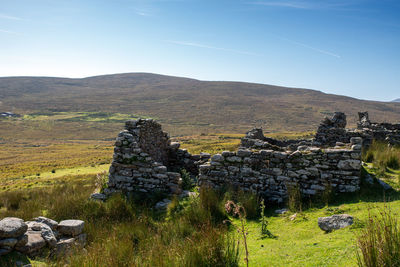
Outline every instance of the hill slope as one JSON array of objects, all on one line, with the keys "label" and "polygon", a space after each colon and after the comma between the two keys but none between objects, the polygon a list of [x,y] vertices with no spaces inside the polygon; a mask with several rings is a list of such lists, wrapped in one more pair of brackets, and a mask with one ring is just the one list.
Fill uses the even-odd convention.
[{"label": "hill slope", "polygon": [[391,102],[400,102],[400,98],[396,99]]},{"label": "hill slope", "polygon": [[348,97],[322,93],[320,91],[241,82],[214,82],[143,73],[130,73],[99,76],[78,79],[39,77],[8,77],[0,78],[0,111],[12,110],[23,114],[40,111],[63,112],[105,112],[144,115],[154,117],[166,125],[168,130],[175,134],[191,129],[201,131],[222,132],[226,131],[242,133],[253,126],[261,126],[269,130],[289,130],[293,131],[314,130],[323,117],[339,110],[345,112],[349,117],[350,126],[355,124],[357,112],[366,110],[370,112],[372,119],[378,121],[400,121],[400,104],[360,100]]}]

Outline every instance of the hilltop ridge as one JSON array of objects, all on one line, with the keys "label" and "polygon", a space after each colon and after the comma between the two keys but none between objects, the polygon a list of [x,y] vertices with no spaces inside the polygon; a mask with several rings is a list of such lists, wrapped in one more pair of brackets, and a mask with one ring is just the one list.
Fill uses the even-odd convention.
[{"label": "hilltop ridge", "polygon": [[123,73],[75,79],[69,78],[41,77],[0,77],[0,96],[2,100],[1,109],[23,114],[46,111],[55,112],[103,112],[133,114],[144,116],[154,117],[164,124],[169,131],[174,134],[191,129],[210,132],[238,132],[242,133],[253,126],[261,126],[265,129],[273,131],[302,131],[315,129],[323,115],[332,115],[334,111],[342,111],[349,115],[349,126],[355,126],[357,112],[366,110],[373,114],[373,120],[395,122],[400,121],[400,105],[392,102],[383,102],[362,100],[344,96],[328,94],[315,90],[252,83],[220,81],[202,81],[193,79],[146,73]]}]

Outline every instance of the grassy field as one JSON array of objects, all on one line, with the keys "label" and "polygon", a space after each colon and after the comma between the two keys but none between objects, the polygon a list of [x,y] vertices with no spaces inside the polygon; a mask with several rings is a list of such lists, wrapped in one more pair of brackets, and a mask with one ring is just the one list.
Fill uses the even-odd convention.
[{"label": "grassy field", "polygon": [[[222,222],[229,218],[224,212],[224,201],[234,198],[245,205],[251,215],[246,222],[250,266],[357,266],[356,253],[356,240],[370,213],[376,213],[387,202],[395,214],[400,214],[400,195],[396,191],[384,192],[378,184],[370,185],[363,184],[361,192],[333,198],[328,206],[318,200],[305,200],[302,211],[278,215],[274,214],[275,206],[267,207],[266,213],[269,230],[273,237],[261,236],[258,205],[254,202],[255,197],[230,192],[223,194],[203,193],[200,198],[173,201],[166,213],[153,212],[149,209],[158,199],[141,200],[145,205],[119,197],[105,203],[94,202],[87,199],[95,189],[96,174],[108,169],[112,154],[112,141],[98,141],[78,139],[79,135],[75,139],[42,141],[40,137],[33,141],[18,138],[16,142],[4,138],[0,152],[1,185],[0,190],[0,217],[15,216],[28,220],[36,216],[43,215],[59,220],[70,218],[84,219],[87,223],[85,230],[89,236],[86,252],[78,251],[71,258],[55,261],[44,256],[33,259],[23,258],[24,262],[32,262],[34,266],[61,265],[67,264],[74,266],[245,266],[243,243],[239,245],[239,255],[235,254],[240,237],[233,226],[229,227]],[[399,148],[388,148],[383,144],[374,144],[369,152],[364,154],[365,172],[392,185],[396,190],[400,189],[399,169],[396,164],[400,159]],[[182,147],[193,153],[205,152],[214,153],[236,149],[243,135],[223,133],[173,137],[182,143]],[[345,213],[355,216],[357,223],[353,226],[326,234],[317,226],[317,217]],[[300,133],[286,132],[282,133],[266,133],[275,138],[309,138],[312,132]],[[0,260],[2,265],[19,257],[14,254]],[[28,118],[30,122],[45,121],[49,119]],[[231,218],[234,225],[240,224],[237,219]],[[56,123],[79,123],[60,121]],[[295,220],[289,218],[296,213]],[[394,160],[386,155],[394,155]]]}]

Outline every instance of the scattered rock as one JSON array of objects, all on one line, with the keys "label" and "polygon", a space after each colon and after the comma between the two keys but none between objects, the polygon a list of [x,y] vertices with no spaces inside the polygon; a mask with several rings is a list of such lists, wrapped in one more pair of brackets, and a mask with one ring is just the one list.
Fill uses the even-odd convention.
[{"label": "scattered rock", "polygon": [[91,195],[90,198],[94,200],[99,200],[103,201],[107,199],[106,195],[101,193],[95,193]]},{"label": "scattered rock", "polygon": [[339,215],[334,215],[327,217],[319,217],[318,220],[318,226],[323,230],[327,232],[331,232],[333,230],[344,228],[353,224],[353,218],[351,215],[345,214],[341,214]]},{"label": "scattered rock", "polygon": [[275,213],[278,214],[284,214],[288,212],[288,209],[284,208],[285,209],[279,209],[275,210]]},{"label": "scattered rock", "polygon": [[166,210],[169,204],[170,202],[171,204],[171,200],[167,199],[164,199],[164,200],[157,203],[156,202],[155,209],[160,210]]}]

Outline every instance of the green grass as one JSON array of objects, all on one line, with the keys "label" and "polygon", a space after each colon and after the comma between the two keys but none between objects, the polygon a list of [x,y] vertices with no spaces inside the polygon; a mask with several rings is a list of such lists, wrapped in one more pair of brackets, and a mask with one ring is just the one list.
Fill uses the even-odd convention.
[{"label": "green grass", "polygon": [[[332,215],[324,208],[320,209],[311,209],[298,214],[296,219],[292,221],[288,218],[294,213],[289,213],[282,216],[276,216],[268,217],[268,229],[276,238],[263,238],[260,231],[261,227],[261,223],[254,221],[248,221],[248,241],[250,266],[357,266],[356,255],[356,238],[359,230],[352,227],[338,230],[327,234],[318,227],[317,222],[318,217],[327,216]],[[338,208],[354,216],[362,221],[366,220],[368,215],[368,208],[371,204],[363,202],[354,204],[345,204],[338,206],[333,206],[329,208]],[[400,201],[396,201],[391,204],[399,213],[400,209]],[[244,266],[243,258],[240,265]],[[383,204],[377,204],[380,208]]]},{"label": "green grass", "polygon": [[22,117],[23,120],[40,121],[58,121],[79,122],[77,121],[84,122],[96,122],[119,123],[123,123],[128,120],[140,118],[146,118],[146,116],[142,116],[126,114],[119,113],[101,112],[39,112],[37,113],[33,113],[27,114]]},{"label": "green grass", "polygon": [[[229,228],[222,221],[227,218],[223,210],[223,203],[229,199],[242,204],[248,212],[247,228],[250,266],[356,266],[357,237],[365,227],[369,211],[375,212],[384,205],[386,199],[395,215],[400,214],[400,197],[398,191],[384,192],[377,184],[371,185],[363,184],[361,192],[337,197],[327,206],[316,200],[308,200],[303,203],[302,210],[293,221],[289,219],[293,212],[280,216],[274,215],[273,210],[279,207],[267,206],[268,229],[273,237],[262,236],[257,199],[244,193],[228,191],[228,193],[201,191],[200,198],[180,201],[174,198],[166,214],[155,212],[149,209],[158,200],[155,198],[144,201],[142,196],[138,196],[144,206],[118,196],[105,203],[91,201],[87,199],[95,189],[96,173],[109,169],[107,164],[99,165],[105,158],[111,159],[112,151],[109,142],[97,143],[90,141],[38,144],[20,143],[12,145],[8,142],[2,145],[1,163],[9,163],[0,165],[8,176],[0,179],[2,183],[7,182],[6,188],[0,188],[0,217],[15,216],[28,220],[40,215],[47,216],[57,220],[75,218],[87,221],[85,230],[88,234],[89,242],[86,248],[87,252],[77,251],[72,258],[66,259],[73,266],[228,266],[245,265],[244,258],[243,245],[240,245],[240,258],[236,257],[236,244],[239,237],[234,227]],[[236,149],[243,135],[231,134],[204,134],[200,136],[180,137],[183,147],[195,154],[201,151],[213,153]],[[357,222],[354,226],[332,232],[327,234],[318,228],[317,221],[318,217],[331,215],[337,213],[345,213],[355,216]],[[368,173],[389,182],[396,190],[400,189],[398,176],[400,171],[386,166],[383,175],[379,172],[379,166],[373,161],[365,168]],[[46,265],[64,265],[65,261],[56,262],[50,259],[38,257],[32,263]],[[374,159],[386,160],[385,153],[379,153],[381,147],[372,147],[369,153],[374,155]],[[6,258],[0,259],[0,265],[5,262],[16,259],[17,255],[14,254]],[[308,134],[290,133],[291,137],[304,137]],[[285,138],[285,134],[274,134],[275,138]],[[393,155],[399,151],[395,148],[390,150]],[[233,218],[233,223],[238,224],[237,220]]]},{"label": "green grass", "polygon": [[110,164],[103,164],[101,165],[94,165],[90,166],[69,168],[63,169],[59,169],[48,172],[36,173],[38,174],[23,177],[13,178],[5,178],[1,179],[0,184],[0,192],[5,191],[20,190],[18,189],[41,187],[48,186],[52,186],[59,183],[64,180],[75,179],[80,176],[93,175],[107,171],[108,172]]},{"label": "green grass", "polygon": [[[226,226],[221,222],[225,217],[219,213],[218,202],[205,200],[215,199],[215,195],[210,191],[202,191],[202,198],[192,198],[176,203],[176,207],[167,214],[155,212],[150,209],[158,199],[141,196],[139,203],[117,195],[105,202],[98,202],[88,199],[90,193],[94,191],[94,177],[88,176],[81,180],[71,179],[59,185],[44,189],[40,188],[28,189],[17,191],[0,193],[0,217],[14,216],[29,220],[36,216],[43,215],[54,219],[58,221],[69,218],[81,219],[85,221],[85,231],[88,235],[88,244],[85,251],[76,251],[70,258],[63,258],[56,261],[50,258],[43,257],[35,258],[38,262],[60,266],[68,263],[72,266],[237,266],[238,257],[235,240],[230,237]],[[0,259],[1,266],[16,260],[15,255]]]},{"label": "green grass", "polygon": [[370,175],[379,177],[382,180],[397,190],[400,190],[400,147],[389,147],[387,144],[379,142],[374,142],[371,146],[369,150],[364,152],[363,159],[367,164],[365,169]]}]

